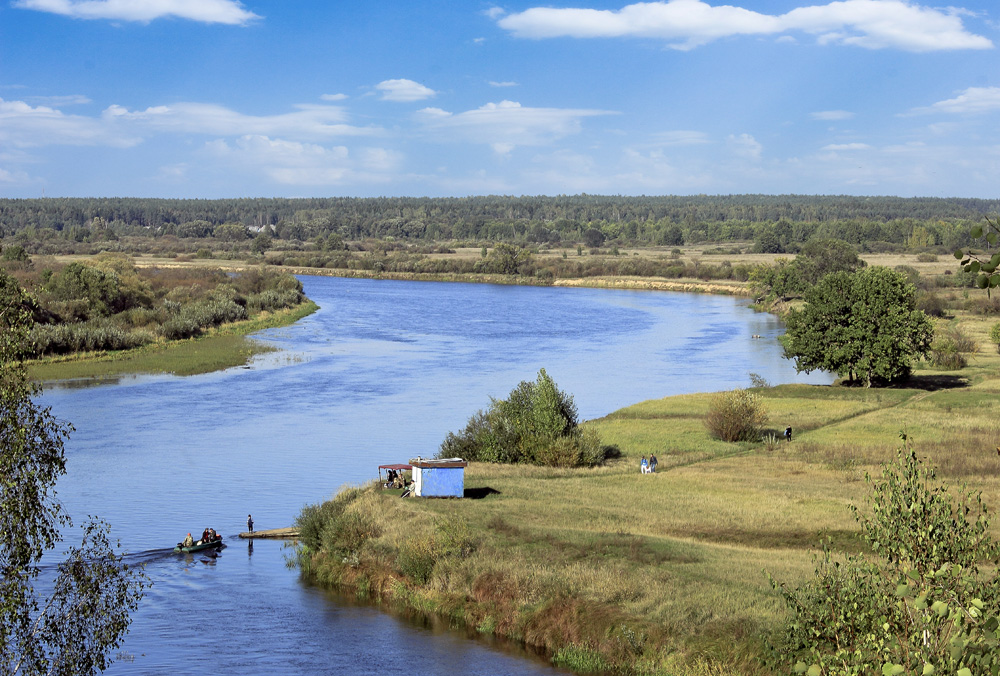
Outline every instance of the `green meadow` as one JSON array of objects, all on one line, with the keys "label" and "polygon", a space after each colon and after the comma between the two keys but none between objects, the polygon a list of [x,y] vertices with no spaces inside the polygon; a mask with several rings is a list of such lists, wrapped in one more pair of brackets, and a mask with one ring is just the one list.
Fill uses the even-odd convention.
[{"label": "green meadow", "polygon": [[[687,395],[643,402],[587,423],[597,429],[604,442],[620,446],[623,457],[593,469],[565,469],[473,463],[466,470],[466,489],[476,500],[404,500],[369,485],[346,490],[329,507],[338,526],[300,549],[299,563],[306,579],[350,591],[375,602],[442,616],[459,625],[545,649],[555,663],[577,671],[684,675],[766,675],[764,642],[788,617],[766,574],[795,587],[813,576],[815,554],[826,537],[842,553],[864,549],[849,505],[865,508],[868,486],[863,478],[893,457],[904,431],[946,484],[981,489],[988,507],[1000,507],[1000,356],[985,337],[994,320],[963,316],[948,323],[979,339],[979,350],[960,371],[919,369],[904,386],[879,389],[794,385],[761,388],[774,434],[793,426],[792,442],[727,443],[711,439],[703,423],[712,395]],[[641,455],[658,455],[658,472],[648,476],[637,471]]]}]

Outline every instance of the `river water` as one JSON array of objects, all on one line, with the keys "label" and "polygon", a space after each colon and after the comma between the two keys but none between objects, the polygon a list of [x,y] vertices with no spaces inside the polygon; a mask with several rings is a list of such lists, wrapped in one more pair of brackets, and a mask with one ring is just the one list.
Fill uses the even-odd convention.
[{"label": "river water", "polygon": [[[257,358],[247,367],[193,377],[136,376],[105,383],[49,384],[40,400],[76,428],[67,445],[67,474],[58,485],[59,499],[79,524],[90,513],[104,518],[134,562],[144,562],[153,584],[134,618],[132,629],[110,674],[218,674],[557,674],[543,659],[434,625],[398,618],[303,585],[285,563],[288,551],[281,542],[238,540],[250,512],[258,529],[290,526],[303,505],[328,499],[339,487],[376,477],[377,465],[433,455],[447,433],[461,428],[470,415],[545,368],[562,390],[574,395],[582,420],[598,417],[629,404],[666,395],[747,386],[752,371],[772,382],[831,382],[828,374],[797,375],[775,341],[783,328],[773,316],[751,311],[741,299],[693,294],[383,281],[303,277],[306,292],[322,309],[290,327],[267,331],[256,336],[279,350]],[[196,536],[209,525],[227,537],[228,547],[217,557],[173,554],[169,549],[189,531]],[[191,664],[192,657],[210,658],[210,664]]]}]

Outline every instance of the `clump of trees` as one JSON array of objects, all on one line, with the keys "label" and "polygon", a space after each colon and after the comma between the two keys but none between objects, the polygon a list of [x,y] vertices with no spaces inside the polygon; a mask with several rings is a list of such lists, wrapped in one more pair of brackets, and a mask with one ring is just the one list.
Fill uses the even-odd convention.
[{"label": "clump of trees", "polygon": [[793,667],[794,673],[821,676],[840,674],[908,674],[969,676],[1000,673],[999,609],[1000,583],[997,572],[1000,549],[991,536],[989,513],[979,493],[955,491],[937,483],[934,470],[924,465],[904,439],[894,462],[884,465],[880,480],[865,474],[871,490],[866,513],[851,507],[871,554],[838,557],[826,546],[811,582],[795,590],[771,580],[793,613],[775,649],[776,661]]},{"label": "clump of trees", "polygon": [[841,271],[828,275],[806,293],[806,306],[801,310],[791,310],[786,319],[785,356],[795,360],[796,371],[828,370],[852,381],[859,380],[869,387],[880,382],[889,382],[908,375],[914,360],[929,353],[933,334],[932,322],[916,307],[916,292],[903,273],[876,265],[853,273]]},{"label": "clump of trees", "polygon": [[769,420],[769,415],[764,405],[762,396],[757,392],[746,389],[736,389],[716,394],[712,399],[705,420],[705,425],[713,437],[729,442],[750,441],[759,441]]},{"label": "clump of trees", "polygon": [[39,406],[30,398],[35,394],[24,365],[34,303],[11,276],[0,269],[0,476],[4,477],[0,485],[0,672],[7,674],[91,674],[106,669],[129,628],[131,612],[136,609],[148,582],[141,570],[125,564],[102,521],[92,519],[84,526],[81,545],[70,549],[43,585],[39,585],[42,557],[62,539],[61,530],[73,525],[55,495],[55,483],[66,472],[64,442],[72,428],[54,418],[48,408]]},{"label": "clump of trees", "polygon": [[815,239],[806,242],[793,261],[780,259],[773,265],[758,265],[750,271],[749,278],[750,287],[757,294],[765,298],[787,298],[801,296],[827,275],[842,271],[853,272],[866,266],[865,262],[859,258],[857,250],[847,242],[835,239]]},{"label": "clump of trees", "polygon": [[185,270],[137,269],[129,256],[105,253],[91,260],[42,270],[28,280],[34,283],[33,312],[37,323],[32,329],[29,342],[32,356],[78,352],[127,349],[159,341],[193,337],[212,327],[249,318],[263,312],[295,306],[304,300],[301,283],[289,273],[263,268],[255,268],[231,275],[219,270]]},{"label": "clump of trees", "polygon": [[541,368],[535,381],[523,381],[504,399],[492,399],[490,407],[473,415],[463,430],[457,433],[449,433],[441,446],[438,458],[460,457],[467,460],[500,463],[522,463],[552,466],[593,466],[614,455],[617,448],[603,446],[594,430],[580,427],[573,397],[558,389],[551,377]]}]

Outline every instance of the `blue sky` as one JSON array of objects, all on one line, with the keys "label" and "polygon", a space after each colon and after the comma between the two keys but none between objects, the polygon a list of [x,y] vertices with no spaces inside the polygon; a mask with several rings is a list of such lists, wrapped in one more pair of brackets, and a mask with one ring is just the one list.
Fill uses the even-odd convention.
[{"label": "blue sky", "polygon": [[524,2],[216,0],[0,0],[0,197],[118,196],[200,198],[298,196],[457,196],[477,194],[701,194],[772,193],[987,197],[1000,196],[1000,4],[993,0],[959,0],[950,7],[905,0],[731,0],[732,4],[699,0],[672,0],[632,4],[567,0],[548,5]]}]

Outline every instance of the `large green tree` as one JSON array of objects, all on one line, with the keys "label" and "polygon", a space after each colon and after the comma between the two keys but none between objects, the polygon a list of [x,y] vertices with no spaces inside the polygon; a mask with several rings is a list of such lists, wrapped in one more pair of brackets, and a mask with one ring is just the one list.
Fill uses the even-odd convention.
[{"label": "large green tree", "polygon": [[34,392],[23,362],[31,319],[32,301],[12,278],[0,269],[0,673],[14,675],[67,674],[94,674],[110,665],[112,651],[120,645],[148,580],[141,571],[126,564],[111,541],[105,523],[92,519],[83,529],[82,545],[68,549],[65,559],[54,568],[54,579],[46,579],[44,586],[50,590],[46,596],[37,590],[43,555],[61,540],[60,529],[73,525],[55,496],[55,482],[65,471],[64,442],[72,427],[55,419],[48,408],[38,406],[32,399]]},{"label": "large green tree", "polygon": [[797,371],[827,370],[871,386],[879,381],[891,381],[909,374],[913,360],[929,352],[933,331],[930,320],[916,308],[915,289],[900,272],[877,266],[854,272],[837,272],[826,276],[806,293],[804,309],[789,312],[784,355],[795,360]]}]

